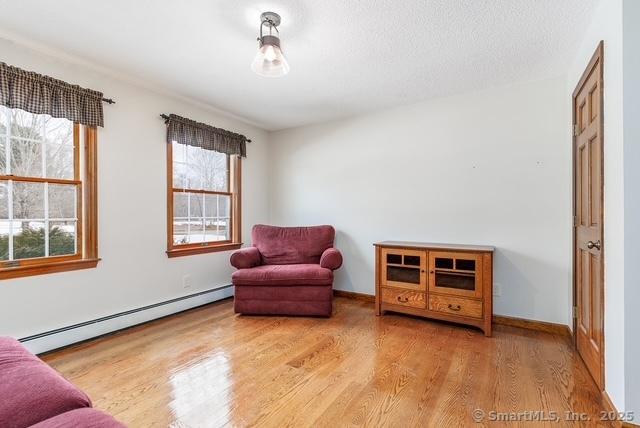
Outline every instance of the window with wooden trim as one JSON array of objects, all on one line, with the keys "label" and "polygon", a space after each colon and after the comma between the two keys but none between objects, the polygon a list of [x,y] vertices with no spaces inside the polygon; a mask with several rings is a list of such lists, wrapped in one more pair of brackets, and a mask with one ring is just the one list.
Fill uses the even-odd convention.
[{"label": "window with wooden trim", "polygon": [[240,247],[240,157],[175,142],[168,146],[168,252],[169,257],[235,249]]},{"label": "window with wooden trim", "polygon": [[0,106],[0,279],[10,278],[95,267],[97,263],[96,198],[96,128],[81,126],[68,120]]}]

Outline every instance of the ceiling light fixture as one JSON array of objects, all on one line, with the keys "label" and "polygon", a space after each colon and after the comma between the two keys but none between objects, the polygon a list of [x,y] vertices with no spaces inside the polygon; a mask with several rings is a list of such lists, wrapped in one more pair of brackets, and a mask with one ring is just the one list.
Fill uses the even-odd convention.
[{"label": "ceiling light fixture", "polygon": [[[266,77],[278,77],[283,76],[289,72],[290,67],[280,47],[280,41],[278,27],[281,22],[281,18],[277,13],[271,12],[265,12],[261,14],[260,35],[258,39],[259,47],[256,55],[251,66],[252,70],[259,75]],[[263,29],[266,24],[269,30],[269,35],[263,35]],[[272,34],[274,29],[277,35]]]}]

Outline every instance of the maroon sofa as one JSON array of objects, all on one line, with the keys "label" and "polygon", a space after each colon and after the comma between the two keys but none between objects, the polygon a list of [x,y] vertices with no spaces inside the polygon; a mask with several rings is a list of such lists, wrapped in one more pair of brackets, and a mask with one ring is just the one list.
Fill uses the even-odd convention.
[{"label": "maroon sofa", "polygon": [[30,352],[16,340],[8,337],[0,337],[0,428],[22,428],[26,427],[49,428],[123,428],[126,427],[108,415],[91,407],[91,402],[87,395],[78,389],[50,367]]},{"label": "maroon sofa", "polygon": [[335,232],[333,226],[291,227],[279,227],[263,225],[255,225],[252,230],[253,246],[239,250],[232,254],[230,262],[238,270],[232,274],[232,282],[235,287],[234,309],[236,313],[251,314],[321,316],[332,316],[333,272],[342,265],[342,254],[333,247]]}]

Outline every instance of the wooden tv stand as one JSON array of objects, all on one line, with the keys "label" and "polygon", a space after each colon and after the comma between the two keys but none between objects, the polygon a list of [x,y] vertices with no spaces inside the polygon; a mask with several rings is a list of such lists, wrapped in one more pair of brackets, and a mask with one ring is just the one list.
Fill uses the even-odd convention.
[{"label": "wooden tv stand", "polygon": [[493,258],[494,247],[484,246],[445,244],[393,241],[385,241],[374,244],[376,251],[376,315],[382,315],[386,310],[470,325],[480,328],[487,337],[492,335]]}]

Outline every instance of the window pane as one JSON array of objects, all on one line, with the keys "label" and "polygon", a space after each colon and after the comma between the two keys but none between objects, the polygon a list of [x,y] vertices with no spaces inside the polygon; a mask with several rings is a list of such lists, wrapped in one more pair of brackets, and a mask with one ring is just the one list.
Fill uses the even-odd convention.
[{"label": "window pane", "polygon": [[205,206],[204,217],[210,218],[218,216],[218,195],[205,195]]},{"label": "window pane", "polygon": [[13,181],[13,218],[18,219],[44,219],[44,183],[37,183],[19,182]]},{"label": "window pane", "polygon": [[173,162],[186,163],[186,152],[185,154],[186,145],[180,144],[174,141],[172,144],[172,156]]},{"label": "window pane", "polygon": [[173,231],[174,235],[173,237],[173,241],[175,245],[185,244],[189,244],[189,235],[188,237],[189,224],[188,219],[184,218],[174,218],[173,225]]},{"label": "window pane", "polygon": [[182,244],[199,243],[204,242],[203,222],[203,218],[193,218],[189,219],[185,218],[174,218],[174,235],[173,240],[176,245]]},{"label": "window pane", "polygon": [[219,239],[222,240],[230,240],[231,238],[231,234],[230,219],[228,218],[220,218],[216,220],[218,221],[217,222],[219,233],[218,231]]},{"label": "window pane", "polygon": [[215,241],[219,241],[230,240],[230,235],[228,232],[228,219],[207,219],[205,222],[205,238],[207,242]]},{"label": "window pane", "polygon": [[[213,151],[191,146],[187,146],[186,150],[187,154],[186,158],[187,166],[185,170],[186,178],[189,180],[188,187],[194,189],[200,189],[218,191],[228,191],[228,168],[227,155]],[[178,161],[174,158],[174,167]]]},{"label": "window pane", "polygon": [[6,170],[6,137],[1,135],[0,136],[0,174],[5,174],[9,171]]},{"label": "window pane", "polygon": [[13,221],[14,245],[14,259],[19,259],[41,257],[45,257],[45,237],[44,222],[30,221]]},{"label": "window pane", "polygon": [[186,193],[179,192],[174,192],[174,196],[173,217],[188,217],[188,197]]},{"label": "window pane", "polygon": [[217,241],[221,239],[218,239],[218,233],[216,224],[215,220],[206,219],[204,224],[205,228],[204,229],[204,234],[205,234],[204,238],[206,242]]},{"label": "window pane", "polygon": [[174,161],[173,168],[173,187],[181,189],[188,188],[187,183],[187,164],[175,163]]},{"label": "window pane", "polygon": [[48,194],[49,206],[49,218],[54,219],[76,219],[76,201],[77,189],[75,185],[71,185],[49,184]]},{"label": "window pane", "polygon": [[204,220],[201,218],[197,219],[191,218],[190,225],[189,242],[193,244],[194,243],[199,243],[206,242],[205,238],[204,229]]},{"label": "window pane", "polygon": [[8,181],[0,181],[0,219],[8,219]]},{"label": "window pane", "polygon": [[9,222],[5,220],[0,220],[0,260],[9,260]]},{"label": "window pane", "polygon": [[218,216],[223,217],[230,217],[231,197],[231,196],[224,195],[220,195],[219,198],[219,209]]},{"label": "window pane", "polygon": [[196,217],[200,218],[203,217],[203,194],[190,193],[190,210],[189,217],[193,218]]},{"label": "window pane", "polygon": [[191,164],[186,164],[185,171],[185,187],[191,189],[199,190],[203,189],[202,177],[200,171],[198,167]]},{"label": "window pane", "polygon": [[38,115],[17,109],[12,109],[10,114],[11,118],[10,131],[12,137],[18,137],[26,139],[41,141],[43,140],[44,122],[45,115]]},{"label": "window pane", "polygon": [[49,256],[71,255],[76,253],[76,221],[56,222],[50,222],[49,239]]},{"label": "window pane", "polygon": [[42,144],[38,142],[29,141],[12,138],[11,141],[11,151],[10,155],[11,167],[11,174],[21,176],[42,177]]},{"label": "window pane", "polygon": [[46,147],[46,177],[51,178],[74,179],[74,146],[66,144],[48,144]]},{"label": "window pane", "polygon": [[205,195],[205,210],[204,217],[208,218],[219,217],[230,217],[230,201],[231,197],[227,195]]},{"label": "window pane", "polygon": [[7,123],[9,111],[10,110],[5,107],[0,105],[0,135],[6,135],[7,129]]},{"label": "window pane", "polygon": [[55,118],[46,115],[44,118],[44,124],[46,140],[48,144],[62,145],[73,146],[74,143],[73,138],[73,123],[67,119]]}]

